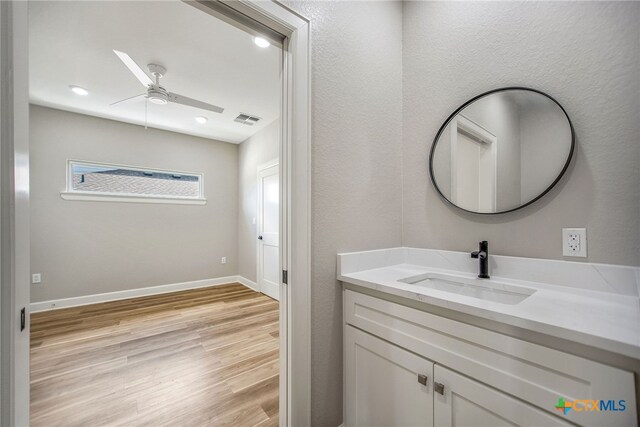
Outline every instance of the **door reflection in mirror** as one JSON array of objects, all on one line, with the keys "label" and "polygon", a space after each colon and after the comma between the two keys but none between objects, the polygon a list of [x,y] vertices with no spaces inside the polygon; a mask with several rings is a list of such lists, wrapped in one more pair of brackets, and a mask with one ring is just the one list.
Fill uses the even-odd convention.
[{"label": "door reflection in mirror", "polygon": [[493,212],[496,208],[496,200],[497,164],[496,159],[497,137],[486,129],[462,115],[458,115],[450,124],[451,146],[451,200],[457,205],[467,210]]}]

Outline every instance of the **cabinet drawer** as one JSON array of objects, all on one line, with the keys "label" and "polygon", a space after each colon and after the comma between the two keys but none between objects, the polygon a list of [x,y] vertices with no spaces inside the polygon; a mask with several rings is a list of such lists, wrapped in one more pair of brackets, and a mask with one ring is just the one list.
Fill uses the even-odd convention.
[{"label": "cabinet drawer", "polygon": [[569,411],[565,417],[574,423],[597,426],[632,425],[637,424],[633,373],[494,332],[360,293],[345,289],[344,298],[344,316],[345,322],[430,359],[436,363],[452,369],[521,399],[551,413],[558,413],[555,407],[560,397],[566,401],[583,400],[626,400],[626,411]]}]

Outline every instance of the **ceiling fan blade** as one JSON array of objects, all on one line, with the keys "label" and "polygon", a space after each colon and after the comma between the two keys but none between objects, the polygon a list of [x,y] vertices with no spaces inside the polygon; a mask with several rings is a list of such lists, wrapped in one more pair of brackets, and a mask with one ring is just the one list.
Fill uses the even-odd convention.
[{"label": "ceiling fan blade", "polygon": [[185,96],[173,93],[169,93],[169,101],[179,104],[189,106],[196,108],[210,111],[218,113],[222,113],[224,110],[224,108],[193,99]]},{"label": "ceiling fan blade", "polygon": [[110,104],[111,106],[124,103],[131,103],[139,101],[145,99],[147,95],[148,94],[144,93],[142,94],[136,95]]},{"label": "ceiling fan blade", "polygon": [[123,52],[118,51],[114,49],[113,51],[142,84],[146,87],[153,84],[153,80],[134,62],[129,55]]}]

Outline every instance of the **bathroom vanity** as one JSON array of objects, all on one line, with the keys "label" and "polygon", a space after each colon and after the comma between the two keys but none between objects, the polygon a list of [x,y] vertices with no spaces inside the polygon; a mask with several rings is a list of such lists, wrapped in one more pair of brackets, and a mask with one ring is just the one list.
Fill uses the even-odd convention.
[{"label": "bathroom vanity", "polygon": [[338,254],[338,278],[343,284],[344,338],[344,426],[452,426],[544,425],[627,426],[637,425],[637,380],[640,369],[640,337],[639,268],[500,256],[490,257],[490,279],[477,279],[477,263],[467,253],[406,248]]}]

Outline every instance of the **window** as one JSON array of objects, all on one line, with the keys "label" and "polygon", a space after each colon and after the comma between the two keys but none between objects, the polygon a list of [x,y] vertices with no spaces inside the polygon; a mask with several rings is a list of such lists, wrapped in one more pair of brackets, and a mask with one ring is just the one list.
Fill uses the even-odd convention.
[{"label": "window", "polygon": [[203,190],[203,178],[202,174],[147,169],[128,166],[73,161],[69,161],[67,169],[67,190],[62,193],[62,197],[69,200],[92,200],[129,201],[159,203],[180,203],[201,204],[205,202]]}]

